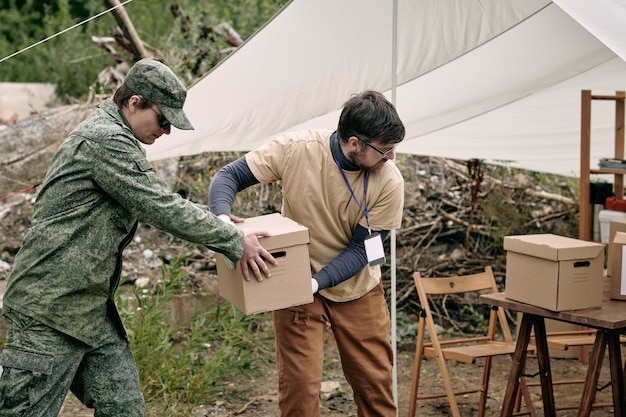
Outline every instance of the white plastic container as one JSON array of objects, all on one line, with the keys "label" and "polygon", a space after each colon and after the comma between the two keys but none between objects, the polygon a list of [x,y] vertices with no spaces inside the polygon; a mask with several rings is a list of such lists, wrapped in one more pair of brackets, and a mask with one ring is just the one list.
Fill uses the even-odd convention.
[{"label": "white plastic container", "polygon": [[620,218],[626,218],[626,212],[617,211],[609,210],[601,210],[598,215],[600,224],[601,238],[601,243],[609,243],[610,224],[610,220]]}]

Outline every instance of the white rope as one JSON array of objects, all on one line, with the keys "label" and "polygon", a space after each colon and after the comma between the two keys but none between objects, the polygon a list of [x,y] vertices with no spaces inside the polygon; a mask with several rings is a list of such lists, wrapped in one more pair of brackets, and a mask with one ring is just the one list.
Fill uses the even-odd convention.
[{"label": "white rope", "polygon": [[0,63],[1,63],[30,49],[56,37],[69,31],[84,24],[101,16],[134,0],[127,0],[122,3],[98,14],[74,25],[50,36],[31,45],[1,59],[0,58]]}]

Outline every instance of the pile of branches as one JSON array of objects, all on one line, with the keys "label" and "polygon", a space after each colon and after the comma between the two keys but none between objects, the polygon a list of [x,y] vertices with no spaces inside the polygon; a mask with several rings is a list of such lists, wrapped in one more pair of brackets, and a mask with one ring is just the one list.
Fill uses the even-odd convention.
[{"label": "pile of branches", "polygon": [[[552,233],[570,237],[577,237],[578,193],[574,179],[486,165],[477,159],[464,162],[431,157],[401,157],[399,164],[406,178],[403,226],[397,231],[396,288],[399,307],[410,313],[420,311],[412,275],[415,270],[425,277],[442,277],[477,273],[490,265],[493,269],[499,286],[504,287],[506,254],[502,247],[504,236],[521,234]],[[383,280],[387,288],[391,288],[391,263],[385,264]]]}]

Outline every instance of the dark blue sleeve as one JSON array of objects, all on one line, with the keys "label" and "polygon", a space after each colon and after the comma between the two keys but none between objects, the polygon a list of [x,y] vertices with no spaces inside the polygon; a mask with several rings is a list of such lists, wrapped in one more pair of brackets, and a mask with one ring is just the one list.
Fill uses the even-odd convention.
[{"label": "dark blue sleeve", "polygon": [[[318,282],[320,290],[326,288],[332,287],[350,278],[360,271],[367,263],[367,258],[364,241],[369,234],[367,229],[358,225],[347,248],[312,277]],[[384,241],[389,231],[377,231]]]},{"label": "dark blue sleeve", "polygon": [[245,157],[242,157],[220,169],[213,177],[210,183],[208,196],[211,212],[216,215],[223,214],[230,214],[232,205],[234,201],[236,193],[246,188],[259,182],[250,170]]}]

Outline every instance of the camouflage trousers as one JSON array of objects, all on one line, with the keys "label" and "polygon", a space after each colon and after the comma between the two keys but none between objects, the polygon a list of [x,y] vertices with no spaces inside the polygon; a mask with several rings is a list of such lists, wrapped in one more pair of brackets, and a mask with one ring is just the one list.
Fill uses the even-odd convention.
[{"label": "camouflage trousers", "polygon": [[98,346],[90,347],[81,342],[12,309],[4,308],[8,326],[7,342],[0,359],[3,371],[0,380],[0,417],[56,417],[59,413],[69,389],[88,407],[94,408],[94,417],[145,417],[145,405],[140,389],[139,380],[135,362],[127,342],[121,331],[109,319],[102,332]]}]

